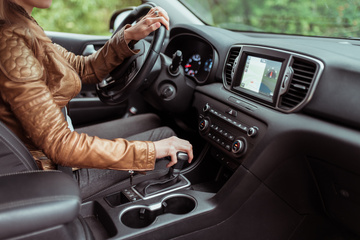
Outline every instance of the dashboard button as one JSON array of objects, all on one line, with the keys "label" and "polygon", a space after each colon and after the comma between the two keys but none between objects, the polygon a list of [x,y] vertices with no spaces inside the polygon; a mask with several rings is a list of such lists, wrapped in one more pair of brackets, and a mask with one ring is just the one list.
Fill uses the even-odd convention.
[{"label": "dashboard button", "polygon": [[243,131],[247,132],[248,130],[248,128],[247,127],[242,125],[243,126],[239,126]]},{"label": "dashboard button", "polygon": [[229,107],[226,111],[226,113],[232,116],[236,117],[237,115],[237,111],[234,110],[230,108]]},{"label": "dashboard button", "polygon": [[211,108],[209,104],[207,102],[203,108],[203,112],[207,112],[207,111],[211,110]]}]

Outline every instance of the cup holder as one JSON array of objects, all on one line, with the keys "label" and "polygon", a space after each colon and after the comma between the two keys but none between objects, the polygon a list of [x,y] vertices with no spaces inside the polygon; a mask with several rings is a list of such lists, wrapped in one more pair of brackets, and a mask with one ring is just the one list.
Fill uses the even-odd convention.
[{"label": "cup holder", "polygon": [[196,204],[195,200],[193,198],[186,196],[175,196],[164,199],[158,207],[152,207],[140,206],[127,210],[122,214],[121,219],[122,223],[127,226],[131,228],[143,228],[148,226],[153,223],[158,216],[169,213],[179,215],[186,214],[190,212],[195,208]]}]

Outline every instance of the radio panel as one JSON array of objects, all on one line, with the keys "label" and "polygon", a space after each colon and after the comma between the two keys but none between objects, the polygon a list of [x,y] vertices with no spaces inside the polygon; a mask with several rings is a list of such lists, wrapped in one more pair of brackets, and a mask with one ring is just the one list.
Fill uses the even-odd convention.
[{"label": "radio panel", "polygon": [[233,108],[224,105],[218,102],[206,102],[199,110],[199,116],[198,127],[200,135],[221,151],[221,152],[224,157],[220,157],[218,152],[216,157],[222,159],[231,159],[226,161],[227,166],[230,160],[232,166],[236,165],[236,167],[241,164],[250,151],[253,149],[254,145],[261,137],[266,128],[264,123],[252,118]]}]

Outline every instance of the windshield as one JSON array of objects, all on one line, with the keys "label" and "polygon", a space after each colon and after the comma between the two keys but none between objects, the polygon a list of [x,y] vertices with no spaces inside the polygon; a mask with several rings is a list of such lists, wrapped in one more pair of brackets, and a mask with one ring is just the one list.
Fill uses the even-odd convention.
[{"label": "windshield", "polygon": [[360,0],[259,0],[181,0],[181,2],[197,15],[206,24],[223,28],[240,31],[248,31],[274,33],[291,34],[310,36],[339,37],[342,38],[360,38]]}]

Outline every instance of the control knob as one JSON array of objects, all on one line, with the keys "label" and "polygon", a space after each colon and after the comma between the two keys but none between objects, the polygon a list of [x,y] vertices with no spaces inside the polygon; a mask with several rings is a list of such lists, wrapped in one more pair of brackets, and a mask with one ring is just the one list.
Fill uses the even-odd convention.
[{"label": "control knob", "polygon": [[238,139],[234,141],[232,145],[232,152],[236,154],[242,153],[245,149],[245,144],[244,140],[240,139]]},{"label": "control knob", "polygon": [[256,136],[258,132],[258,128],[255,126],[251,127],[250,127],[247,132],[247,135],[250,137],[255,137]]},{"label": "control knob", "polygon": [[209,125],[209,121],[206,119],[202,119],[199,123],[199,130],[202,131],[206,131],[208,129]]}]

